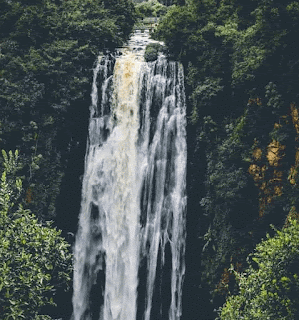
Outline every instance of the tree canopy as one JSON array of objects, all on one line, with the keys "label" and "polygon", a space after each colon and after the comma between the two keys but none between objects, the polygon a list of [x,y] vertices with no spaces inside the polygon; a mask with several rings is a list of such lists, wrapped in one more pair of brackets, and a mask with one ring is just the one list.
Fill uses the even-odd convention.
[{"label": "tree canopy", "polygon": [[267,239],[258,244],[254,252],[250,257],[251,262],[248,268],[241,273],[234,271],[237,278],[240,293],[229,297],[220,311],[220,319],[226,320],[243,319],[249,320],[254,319],[297,319],[299,315],[299,278],[298,274],[299,252],[299,224],[297,220],[288,220],[288,226],[280,231],[277,230],[274,238],[267,235]]},{"label": "tree canopy", "polygon": [[68,289],[70,284],[72,268],[72,257],[69,244],[60,236],[60,232],[49,223],[41,224],[30,211],[23,208],[20,197],[22,193],[22,180],[15,175],[19,167],[19,151],[6,153],[2,151],[4,160],[0,188],[0,293],[1,319],[51,319],[50,315],[43,314],[43,307],[56,304],[55,294],[59,288]]},{"label": "tree canopy", "polygon": [[[4,159],[0,161],[5,166],[2,176],[0,199],[0,309],[1,319],[48,319],[51,315],[50,306],[58,302],[69,284],[71,273],[71,258],[69,246],[63,237],[77,226],[76,216],[79,212],[80,194],[80,175],[82,174],[85,148],[93,65],[99,54],[105,54],[120,46],[128,39],[137,16],[132,2],[120,0],[71,0],[0,0],[0,138],[1,148],[8,150],[18,149],[17,153],[4,153]],[[56,229],[53,224],[60,224],[64,227],[63,232]],[[14,166],[21,164],[17,171],[13,171]],[[63,296],[64,299],[71,300],[70,296]],[[53,223],[46,222],[55,219]]]},{"label": "tree canopy", "polygon": [[[260,1],[226,0],[188,0],[183,6],[173,5],[160,21],[154,35],[155,39],[164,41],[170,58],[180,60],[185,67],[187,103],[188,129],[189,161],[189,197],[188,216],[198,216],[198,239],[200,254],[200,274],[197,286],[206,290],[201,296],[209,292],[210,313],[205,318],[213,318],[213,311],[223,304],[229,292],[236,294],[239,289],[229,272],[230,264],[240,273],[248,267],[247,257],[268,231],[273,233],[270,223],[281,229],[289,212],[298,212],[299,207],[298,186],[298,167],[299,163],[298,128],[299,42],[298,31],[299,1],[264,0]],[[194,309],[204,299],[195,296]],[[187,283],[193,285],[194,279],[187,277]],[[201,308],[206,308],[207,303],[203,303]]]},{"label": "tree canopy", "polygon": [[88,116],[89,95],[92,78],[92,66],[99,53],[113,50],[127,40],[132,30],[136,17],[135,9],[131,1],[113,0],[106,1],[102,0],[47,1],[11,1],[1,0],[0,28],[0,140],[4,149],[18,149],[25,164],[22,175],[25,174],[24,188],[28,195],[27,206],[39,216],[51,220],[56,214],[56,203],[65,174],[69,153],[77,148],[82,139],[79,134],[86,135],[81,130],[85,129]]}]

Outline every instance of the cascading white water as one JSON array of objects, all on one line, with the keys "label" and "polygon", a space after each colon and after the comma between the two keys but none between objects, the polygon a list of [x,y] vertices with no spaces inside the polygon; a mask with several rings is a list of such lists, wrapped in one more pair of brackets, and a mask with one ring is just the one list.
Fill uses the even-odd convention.
[{"label": "cascading white water", "polygon": [[[151,320],[166,319],[160,303],[155,299],[162,299],[161,292],[168,292],[169,298],[166,306],[168,320],[180,320],[182,308],[181,301],[184,272],[186,188],[186,159],[185,106],[182,68],[178,63],[168,62],[161,56],[156,62],[146,63],[142,59],[145,44],[149,38],[134,34],[128,48],[114,61],[106,57],[100,58],[94,70],[94,78],[92,90],[92,101],[88,143],[86,155],[79,226],[75,244],[73,311],[74,320],[98,319],[103,320]],[[163,282],[163,273],[168,274],[169,281]],[[165,288],[161,288],[161,282],[166,283]],[[159,305],[158,311],[154,311],[154,306]],[[101,85],[97,84],[100,75]],[[171,270],[163,271],[167,267]]]}]

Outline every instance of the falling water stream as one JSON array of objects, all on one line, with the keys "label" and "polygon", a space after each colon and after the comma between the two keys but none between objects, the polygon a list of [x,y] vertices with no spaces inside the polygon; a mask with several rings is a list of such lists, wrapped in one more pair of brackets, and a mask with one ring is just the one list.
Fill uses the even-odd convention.
[{"label": "falling water stream", "polygon": [[74,320],[156,320],[161,319],[179,320],[182,312],[182,290],[184,274],[186,189],[186,161],[185,102],[182,66],[175,62],[169,62],[162,56],[155,62],[146,63],[143,59],[145,45],[150,42],[148,34],[135,33],[126,48],[116,58],[110,55],[99,57],[95,67],[92,87],[88,141],[86,154],[79,225],[74,250],[74,273],[73,316]]}]

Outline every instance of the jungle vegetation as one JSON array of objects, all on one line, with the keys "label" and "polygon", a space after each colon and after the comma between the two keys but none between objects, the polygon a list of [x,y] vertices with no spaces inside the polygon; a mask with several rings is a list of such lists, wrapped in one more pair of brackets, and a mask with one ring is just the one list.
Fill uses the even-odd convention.
[{"label": "jungle vegetation", "polygon": [[[129,37],[137,16],[134,5],[130,1],[112,0],[68,0],[0,0],[0,148],[4,151],[0,162],[2,179],[0,189],[0,319],[56,319],[61,316],[68,320],[71,315],[71,299],[70,280],[72,276],[72,255],[66,237],[75,232],[80,200],[80,174],[83,174],[83,165],[93,64],[100,51],[104,54],[122,45]],[[72,244],[73,238],[67,238]]]},{"label": "jungle vegetation", "polygon": [[12,319],[52,319],[48,313],[54,312],[49,307],[57,305],[57,293],[62,290],[68,290],[70,286],[72,267],[72,255],[70,251],[70,246],[57,229],[49,222],[45,223],[38,220],[35,215],[31,213],[29,209],[24,209],[21,198],[22,192],[22,178],[16,174],[22,165],[19,160],[19,151],[9,152],[2,151],[3,159],[3,169],[0,186],[0,287],[1,319],[7,320]]},{"label": "jungle vegetation", "polygon": [[[299,202],[298,183],[299,150],[298,146],[299,132],[298,102],[299,68],[299,5],[299,1],[257,0],[188,0],[183,3],[169,7],[167,14],[160,21],[154,37],[165,42],[169,57],[182,62],[185,70],[188,107],[189,138],[188,169],[188,208],[187,259],[191,272],[186,274],[186,290],[197,292],[197,297],[188,295],[185,299],[191,319],[197,319],[196,314],[201,310],[200,319],[214,319],[219,309],[221,319],[297,319],[299,306],[297,300],[290,300],[290,296],[298,291],[297,272],[292,266],[298,266],[298,245],[296,241],[287,243],[286,238],[298,238],[298,225],[286,228],[289,218],[298,219]],[[276,235],[270,225],[278,229],[287,228]],[[258,264],[254,264],[250,259],[252,252]],[[266,249],[269,255],[267,263]],[[280,267],[275,266],[279,260]]]},{"label": "jungle vegetation", "polygon": [[[188,115],[188,194],[186,276],[183,299],[183,318],[187,320],[228,319],[298,319],[298,239],[299,195],[298,191],[299,135],[298,89],[299,85],[299,1],[284,0],[153,0],[149,1],[101,0],[0,0],[0,141],[3,151],[0,194],[0,287],[1,315],[6,319],[49,319],[61,316],[69,317],[68,311],[62,315],[53,306],[68,288],[71,275],[71,256],[69,246],[66,241],[67,235],[75,232],[80,203],[80,177],[83,173],[83,166],[93,64],[99,52],[108,53],[121,46],[128,38],[137,20],[149,16],[160,17],[159,24],[153,38],[164,41],[168,58],[181,61],[184,67]],[[156,59],[160,48],[149,47],[147,51],[149,60]]]}]

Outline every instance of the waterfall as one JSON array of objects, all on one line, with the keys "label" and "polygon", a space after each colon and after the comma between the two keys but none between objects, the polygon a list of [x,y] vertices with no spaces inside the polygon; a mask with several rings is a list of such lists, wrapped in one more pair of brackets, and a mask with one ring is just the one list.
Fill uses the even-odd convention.
[{"label": "waterfall", "polygon": [[147,63],[143,61],[144,45],[150,41],[146,35],[135,34],[120,56],[115,58],[110,55],[98,58],[94,71],[91,99],[89,130],[83,182],[81,208],[78,231],[74,248],[74,273],[73,316],[74,320],[133,320],[137,319],[152,320],[164,319],[179,320],[182,310],[181,299],[184,274],[186,189],[186,163],[185,102],[182,66],[175,62],[169,62],[162,56],[155,62]]}]

